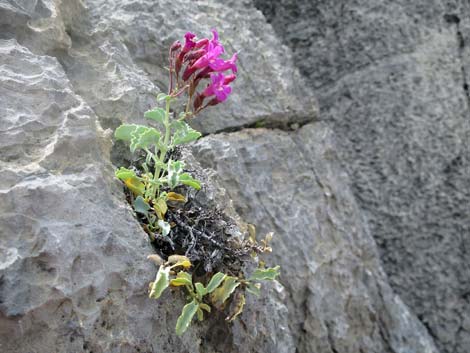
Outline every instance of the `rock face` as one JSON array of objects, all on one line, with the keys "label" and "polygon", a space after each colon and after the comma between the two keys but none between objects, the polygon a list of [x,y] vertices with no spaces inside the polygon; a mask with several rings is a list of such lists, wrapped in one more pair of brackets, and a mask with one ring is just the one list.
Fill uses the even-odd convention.
[{"label": "rock face", "polygon": [[399,298],[393,294],[381,269],[373,239],[364,226],[357,206],[348,187],[348,181],[339,165],[331,132],[323,123],[307,124],[296,132],[289,133],[277,130],[252,129],[230,134],[219,134],[204,138],[194,148],[196,157],[204,166],[215,170],[239,214],[246,220],[259,226],[260,232],[274,231],[277,235],[273,241],[274,255],[272,261],[282,266],[281,282],[285,285],[290,295],[287,301],[291,331],[295,336],[297,351],[303,352],[437,352],[422,325],[412,317]]},{"label": "rock face", "polygon": [[[437,352],[425,329],[391,290],[379,262],[376,248],[350,191],[347,177],[341,172],[330,130],[321,123],[308,124],[293,132],[262,129],[240,130],[253,124],[292,129],[317,118],[316,104],[294,65],[291,55],[250,1],[164,1],[44,0],[32,1],[0,0],[0,305],[0,352],[23,352],[260,352]],[[274,262],[284,267],[281,283],[269,286],[260,298],[249,297],[242,319],[229,326],[219,314],[193,327],[180,339],[173,332],[184,298],[168,293],[158,302],[147,299],[147,286],[157,271],[145,258],[153,250],[124,198],[121,186],[114,178],[112,161],[123,159],[119,143],[112,146],[111,130],[122,121],[137,121],[154,102],[154,95],[164,88],[166,47],[188,29],[205,35],[215,25],[235,50],[240,50],[240,77],[230,102],[195,122],[207,133],[242,130],[237,132],[210,135],[194,146],[186,161],[195,169],[212,167],[217,173],[206,169],[207,181],[198,202],[217,206],[237,219],[233,206],[244,219],[258,225],[261,231],[276,230]]]},{"label": "rock face", "polygon": [[338,137],[338,152],[351,178],[354,194],[367,219],[371,231],[379,245],[382,259],[392,286],[423,322],[435,338],[441,352],[470,352],[470,296],[470,221],[469,217],[470,203],[470,92],[470,3],[466,1],[415,1],[411,2],[389,1],[301,1],[286,0],[270,1],[256,0],[257,6],[264,12],[278,34],[293,50],[295,62],[307,78],[319,101],[322,119],[328,122]]}]

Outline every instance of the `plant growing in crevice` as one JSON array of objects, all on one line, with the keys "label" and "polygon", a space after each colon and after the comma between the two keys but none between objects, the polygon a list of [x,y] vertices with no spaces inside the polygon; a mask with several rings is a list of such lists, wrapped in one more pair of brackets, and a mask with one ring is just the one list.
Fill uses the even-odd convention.
[{"label": "plant growing in crevice", "polygon": [[185,288],[187,295],[188,302],[183,308],[182,312],[177,321],[176,328],[176,332],[179,336],[188,328],[194,316],[201,322],[204,317],[204,311],[211,313],[211,304],[219,309],[223,309],[228,299],[234,294],[234,299],[231,310],[226,319],[229,322],[234,320],[242,311],[245,304],[245,296],[242,289],[256,295],[260,295],[261,287],[260,281],[275,280],[279,273],[280,267],[278,266],[271,268],[258,268],[246,279],[218,272],[213,275],[205,286],[200,282],[194,282],[191,273],[184,271],[192,266],[188,257],[176,255],[170,256],[167,262],[162,263],[161,259],[151,255],[150,258],[160,265],[155,281],[150,283],[150,298],[158,299],[162,294],[164,290],[170,286]]},{"label": "plant growing in crevice", "polygon": [[[223,258],[233,262],[243,263],[247,254],[256,258],[260,253],[272,251],[268,244],[272,235],[268,234],[261,244],[256,243],[254,228],[249,228],[250,237],[233,248],[224,243],[224,237],[205,230],[212,223],[220,226],[220,222],[211,222],[211,218],[218,217],[217,212],[205,212],[199,209],[176,209],[170,212],[171,206],[178,203],[184,205],[191,204],[180,190],[189,187],[197,190],[201,189],[201,182],[192,176],[185,168],[185,163],[173,153],[178,146],[192,142],[201,137],[201,133],[193,129],[187,122],[205,109],[225,101],[231,92],[230,84],[236,79],[237,67],[237,53],[227,60],[220,57],[225,51],[219,40],[217,31],[213,30],[213,37],[197,40],[193,33],[186,33],[184,45],[177,41],[169,48],[169,89],[167,94],[160,93],[155,100],[163,106],[153,108],[143,115],[155,125],[123,124],[116,129],[115,138],[129,143],[131,152],[142,156],[139,168],[120,167],[115,174],[129,189],[129,200],[152,240],[160,240],[167,244],[162,254],[172,253],[165,262],[158,254],[152,257],[160,266],[155,280],[150,287],[150,298],[158,299],[168,286],[185,288],[188,300],[176,325],[176,334],[183,334],[195,315],[201,321],[205,312],[211,312],[211,306],[222,310],[229,298],[233,297],[230,313],[227,317],[228,322],[234,320],[241,312],[245,303],[244,291],[258,295],[261,287],[260,281],[273,280],[279,275],[279,266],[265,269],[263,264],[246,278],[239,267],[239,271],[229,270],[230,274],[219,271],[211,276],[214,267],[223,268]],[[190,272],[194,262],[204,261],[202,281],[195,281],[195,271]],[[171,109],[174,102],[184,107],[180,113]],[[178,231],[186,236],[176,247],[175,242],[180,239]],[[216,260],[206,261],[203,257],[215,256]],[[225,252],[222,257],[215,254]],[[196,244],[202,244],[197,249]],[[215,245],[215,251],[210,250]]]}]

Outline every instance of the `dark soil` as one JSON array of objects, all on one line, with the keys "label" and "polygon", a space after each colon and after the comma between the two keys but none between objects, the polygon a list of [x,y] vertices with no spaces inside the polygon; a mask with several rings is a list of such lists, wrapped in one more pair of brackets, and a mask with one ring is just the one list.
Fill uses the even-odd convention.
[{"label": "dark soil", "polygon": [[[184,186],[180,186],[174,191],[186,196],[187,201],[183,204],[180,202],[168,203],[168,210],[164,218],[171,226],[171,231],[166,237],[157,232],[151,232],[148,227],[148,221],[144,216],[136,214],[143,228],[149,235],[157,254],[165,260],[170,256],[175,254],[187,256],[193,265],[193,274],[200,276],[219,271],[232,275],[240,275],[242,263],[250,258],[250,254],[257,249],[253,246],[234,237],[230,231],[236,225],[218,209],[208,209],[197,204],[191,197],[188,188]],[[133,200],[133,193],[126,189],[127,200],[132,206]],[[172,152],[171,158],[178,159],[179,151]]]}]

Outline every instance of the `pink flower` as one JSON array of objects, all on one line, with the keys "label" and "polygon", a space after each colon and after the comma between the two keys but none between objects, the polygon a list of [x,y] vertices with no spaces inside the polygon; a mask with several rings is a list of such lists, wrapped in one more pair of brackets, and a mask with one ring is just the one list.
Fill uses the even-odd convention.
[{"label": "pink flower", "polygon": [[228,83],[234,80],[234,78],[230,76],[225,77],[221,72],[217,74],[210,74],[211,83],[202,93],[204,97],[208,97],[214,95],[216,96],[217,102],[221,102],[225,101],[232,90]]},{"label": "pink flower", "polygon": [[184,55],[185,54],[190,50],[195,47],[196,43],[192,40],[197,36],[194,33],[188,32],[185,35],[185,44],[182,50],[182,54]]},{"label": "pink flower", "polygon": [[222,46],[220,45],[214,45],[211,41],[208,46],[208,49],[206,54],[198,59],[191,67],[193,69],[200,69],[204,68],[217,60],[222,60],[217,58],[222,54],[224,50]]},{"label": "pink flower", "polygon": [[226,61],[222,59],[218,58],[214,60],[210,61],[209,66],[212,70],[218,72],[222,72],[231,69],[233,73],[237,73],[237,67],[235,63],[237,59],[237,53],[235,53],[230,60]]},{"label": "pink flower", "polygon": [[181,48],[181,44],[180,41],[175,41],[170,48],[170,54],[174,54],[173,53]]},{"label": "pink flower", "polygon": [[200,40],[195,43],[195,48],[200,48],[207,47],[207,46],[209,43],[209,39],[205,38],[204,38]]}]

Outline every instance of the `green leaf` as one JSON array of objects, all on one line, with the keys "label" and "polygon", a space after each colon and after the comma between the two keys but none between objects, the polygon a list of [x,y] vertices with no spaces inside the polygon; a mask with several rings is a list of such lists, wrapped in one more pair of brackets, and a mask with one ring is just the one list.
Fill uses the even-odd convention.
[{"label": "green leaf", "polygon": [[246,288],[247,292],[248,292],[257,296],[259,296],[261,293],[261,284],[259,283],[249,283],[247,287]]},{"label": "green leaf", "polygon": [[159,220],[157,223],[157,224],[161,230],[163,236],[167,236],[170,232],[171,229],[170,224],[162,220]]},{"label": "green leaf", "polygon": [[178,186],[180,182],[180,174],[183,170],[185,164],[181,161],[176,161],[170,160],[168,163],[168,182],[167,182],[171,189],[172,189]]},{"label": "green leaf", "polygon": [[176,145],[188,143],[197,140],[200,136],[201,138],[201,133],[191,128],[188,124],[183,121],[175,121],[172,123],[172,127],[176,130],[173,136],[173,142],[172,140],[173,145]]},{"label": "green leaf", "polygon": [[158,122],[164,124],[165,116],[166,113],[164,109],[160,108],[155,108],[151,110],[144,113],[144,117]]},{"label": "green leaf", "polygon": [[192,284],[192,278],[191,274],[188,273],[184,271],[180,271],[179,273],[178,271],[177,278],[184,278],[191,282]]},{"label": "green leaf", "polygon": [[275,280],[278,275],[280,275],[280,266],[275,266],[277,267],[262,269],[258,269],[254,271],[254,272],[248,280],[250,281],[269,280]]},{"label": "green leaf", "polygon": [[123,167],[122,167],[115,171],[115,176],[119,179],[124,181],[125,180],[129,178],[137,177],[134,171],[128,169]]},{"label": "green leaf", "polygon": [[195,282],[196,291],[199,297],[199,299],[202,299],[203,296],[207,294],[207,290],[203,285],[202,283],[198,282],[196,284]]},{"label": "green leaf", "polygon": [[234,291],[240,284],[240,283],[236,277],[230,276],[226,276],[222,286],[213,291],[211,297],[214,302],[218,302],[223,303],[227,300]]},{"label": "green leaf", "polygon": [[203,310],[202,312],[201,308],[198,308],[197,311],[197,317],[199,321],[203,321],[204,317]]},{"label": "green leaf", "polygon": [[142,196],[138,196],[135,200],[133,205],[136,212],[143,213],[141,214],[147,215],[150,208],[150,207],[147,202],[146,202]]},{"label": "green leaf", "polygon": [[187,185],[194,188],[194,189],[199,190],[201,189],[201,183],[197,180],[193,178],[192,177],[192,176],[187,173],[181,173],[179,177],[179,182],[182,184]]},{"label": "green leaf", "polygon": [[186,285],[190,287],[192,289],[193,287],[191,274],[188,273],[183,271],[181,271],[177,273],[176,279],[174,279],[170,281],[170,285],[175,286],[179,286]]},{"label": "green leaf", "polygon": [[207,288],[207,293],[212,293],[224,280],[226,276],[224,273],[220,272],[219,272],[214,275],[213,275],[206,288]]},{"label": "green leaf", "polygon": [[199,307],[196,301],[194,299],[193,301],[185,305],[183,308],[181,315],[178,317],[176,325],[176,333],[179,337],[180,336],[186,331],[190,324]]},{"label": "green leaf", "polygon": [[151,128],[147,128],[147,130],[142,132],[140,135],[139,145],[143,147],[140,148],[147,148],[154,145],[157,145],[159,142],[161,134],[160,133],[157,129],[153,128],[149,127]]},{"label": "green leaf", "polygon": [[172,97],[164,93],[159,93],[156,98],[158,102],[159,101],[161,101],[169,98]]},{"label": "green leaf", "polygon": [[143,127],[142,125],[130,124],[121,124],[115,131],[115,138],[118,140],[130,141],[132,138],[132,133],[139,127]]},{"label": "green leaf", "polygon": [[162,264],[162,267],[161,265],[157,274],[155,282],[153,282],[149,296],[151,298],[158,299],[166,288],[169,286],[169,276],[170,268],[165,268]]},{"label": "green leaf", "polygon": [[171,280],[170,283],[171,286],[192,286],[192,282],[187,280],[186,278],[176,278]]},{"label": "green leaf", "polygon": [[131,134],[131,142],[130,146],[131,152],[135,153],[135,150],[139,148],[144,149],[148,148],[153,145],[157,145],[160,139],[160,132],[154,128],[151,127],[139,126]]},{"label": "green leaf", "polygon": [[181,173],[183,170],[184,166],[184,162],[176,160],[177,161],[170,160],[169,163],[169,171],[171,171],[175,173]]},{"label": "green leaf", "polygon": [[199,306],[202,309],[210,313],[211,311],[211,307],[208,305],[204,303],[200,303]]}]

